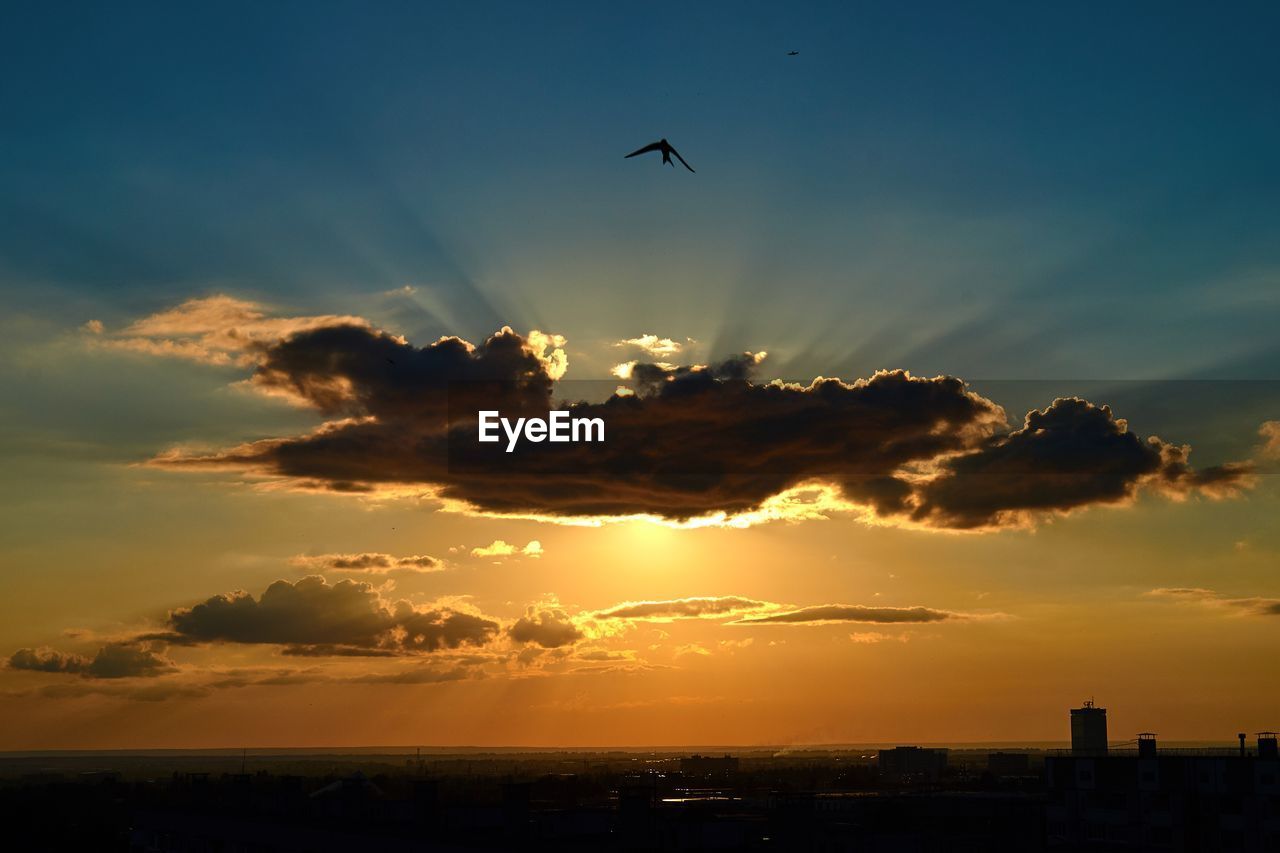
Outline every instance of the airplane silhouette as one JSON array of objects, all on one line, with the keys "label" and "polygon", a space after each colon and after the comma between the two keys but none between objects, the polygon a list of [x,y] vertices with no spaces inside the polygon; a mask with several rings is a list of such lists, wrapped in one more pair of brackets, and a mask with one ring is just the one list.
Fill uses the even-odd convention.
[{"label": "airplane silhouette", "polygon": [[795,50],[791,50],[793,51],[788,51],[786,55],[789,56],[798,56],[800,52]]},{"label": "airplane silhouette", "polygon": [[663,156],[663,163],[675,166],[670,157],[674,155],[691,173],[695,171],[668,142],[665,137],[657,142],[645,146],[625,156],[624,159],[634,157],[638,155],[654,151],[661,151]]}]

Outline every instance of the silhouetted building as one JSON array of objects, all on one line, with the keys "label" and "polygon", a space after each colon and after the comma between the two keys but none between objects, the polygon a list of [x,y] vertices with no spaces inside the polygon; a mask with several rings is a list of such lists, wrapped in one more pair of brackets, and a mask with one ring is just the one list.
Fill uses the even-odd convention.
[{"label": "silhouetted building", "polygon": [[936,782],[945,770],[948,762],[948,750],[913,746],[901,746],[891,749],[880,750],[878,754],[878,765],[882,776],[894,781],[919,781]]},{"label": "silhouetted building", "polygon": [[721,757],[696,755],[680,759],[681,773],[686,776],[708,777],[727,776],[737,773],[739,768],[739,758],[725,754]]},{"label": "silhouetted building", "polygon": [[1106,709],[1095,707],[1092,699],[1084,702],[1082,707],[1070,710],[1071,730],[1071,748],[1073,753],[1082,754],[1098,754],[1107,752],[1107,734]]},{"label": "silhouetted building", "polygon": [[1118,750],[1092,755],[1062,752],[1046,755],[1046,819],[1048,847],[1055,850],[1234,851],[1275,853],[1280,850],[1280,761],[1277,757],[1275,736],[1261,733],[1255,755],[1232,748],[1158,750],[1155,734],[1142,733],[1136,750]]},{"label": "silhouetted building", "polygon": [[995,752],[988,755],[988,771],[995,776],[1025,776],[1031,774],[1030,755],[1024,752]]}]

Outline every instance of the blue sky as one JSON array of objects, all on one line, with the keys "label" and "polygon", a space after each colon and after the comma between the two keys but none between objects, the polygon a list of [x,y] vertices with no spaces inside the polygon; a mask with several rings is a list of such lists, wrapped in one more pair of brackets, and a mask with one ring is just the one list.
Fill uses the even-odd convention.
[{"label": "blue sky", "polygon": [[[916,737],[946,703],[950,738],[1057,737],[1065,703],[1109,692],[1137,730],[1215,738],[1223,711],[1202,696],[1239,693],[1227,733],[1273,726],[1274,689],[1251,669],[1274,644],[1274,621],[1248,609],[1277,599],[1274,448],[1259,450],[1261,423],[1280,423],[1280,117],[1275,56],[1280,10],[1275,4],[814,4],[386,3],[34,4],[6,9],[0,28],[0,546],[0,652],[45,645],[91,655],[105,639],[136,634],[175,607],[300,576],[298,555],[435,555],[446,570],[398,579],[397,592],[419,603],[464,602],[508,623],[536,604],[582,615],[623,602],[734,594],[782,604],[927,605],[984,617],[897,637],[827,625],[749,644],[700,622],[592,638],[654,671],[530,679],[503,658],[488,676],[445,687],[318,683],[293,693],[264,685],[132,706],[122,692],[64,698],[0,690],[1,745],[159,745],[224,744],[317,742],[336,731],[359,742],[444,736],[471,743],[851,741]],[[320,414],[245,391],[252,365],[198,363],[128,348],[130,323],[218,293],[273,320],[354,314],[423,346],[448,333],[478,341],[504,324],[566,335],[570,379],[598,379],[634,352],[615,343],[647,333],[687,343],[681,361],[768,350],[760,378],[865,377],[881,367],[959,376],[1005,407],[1013,421],[1065,394],[1109,404],[1140,434],[1195,446],[1194,465],[1258,459],[1257,486],[1230,500],[1150,495],[995,534],[953,535],[870,525],[856,518],[677,531],[637,521],[588,529],[448,512],[416,498],[379,504],[271,487],[228,474],[182,474],[135,465],[177,445],[217,448],[317,427]],[[282,666],[277,650],[220,647],[174,652],[179,681],[204,689],[222,666]],[[623,154],[666,136],[698,173]],[[542,543],[544,555],[491,563],[474,553],[494,541]],[[4,671],[37,691],[66,674]],[[869,705],[859,684],[900,678]],[[634,704],[665,696],[697,697],[703,704]]]},{"label": "blue sky", "polygon": [[[1275,320],[1280,129],[1271,52],[1280,14],[1263,4],[1235,6],[1230,15],[1152,4],[1051,7],[866,4],[695,4],[691,7],[489,4],[380,4],[373,15],[335,4],[222,5],[201,10],[146,4],[33,7],[11,13],[4,44],[0,280],[16,306],[28,312],[137,315],[190,294],[226,290],[313,309],[349,305],[364,295],[411,284],[423,295],[387,319],[414,336],[458,332],[477,338],[503,322],[608,338],[630,326],[704,340],[721,351],[768,347],[786,375],[892,366],[994,377],[1273,377],[1278,355],[1267,331]],[[670,138],[699,172],[682,175],[620,156],[660,135]]]}]

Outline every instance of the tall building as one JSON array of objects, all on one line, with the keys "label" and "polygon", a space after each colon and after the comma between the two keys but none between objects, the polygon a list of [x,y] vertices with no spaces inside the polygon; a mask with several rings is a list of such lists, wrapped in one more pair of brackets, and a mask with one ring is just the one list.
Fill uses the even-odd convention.
[{"label": "tall building", "polygon": [[1071,732],[1071,749],[1074,754],[1104,754],[1107,750],[1107,732],[1106,709],[1095,707],[1093,700],[1086,700],[1082,707],[1070,710]]},{"label": "tall building", "polygon": [[1280,850],[1280,757],[1274,733],[1259,733],[1256,750],[1249,751],[1242,742],[1240,748],[1158,749],[1155,734],[1141,733],[1135,749],[1118,749],[1105,753],[1051,752],[1045,757],[1046,798],[1045,817],[1048,849],[1055,851],[1133,851],[1273,853]]}]

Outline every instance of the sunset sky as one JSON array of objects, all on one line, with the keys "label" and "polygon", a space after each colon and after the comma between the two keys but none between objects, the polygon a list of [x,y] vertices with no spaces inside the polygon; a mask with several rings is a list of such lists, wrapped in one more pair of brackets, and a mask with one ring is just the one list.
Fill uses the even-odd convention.
[{"label": "sunset sky", "polygon": [[[0,749],[390,745],[617,746],[1066,740],[1068,708],[1091,696],[1108,709],[1113,740],[1152,730],[1171,740],[1223,739],[1280,725],[1274,654],[1280,635],[1280,173],[1279,10],[1247,3],[1211,17],[1157,3],[1068,7],[745,3],[601,8],[605,4],[220,4],[206,8],[140,4],[10,9],[0,36],[0,672]],[[615,438],[550,464],[528,455],[464,468],[449,452],[448,392],[473,379],[515,381],[537,401],[590,399]],[[625,153],[665,136],[698,172]]]}]

